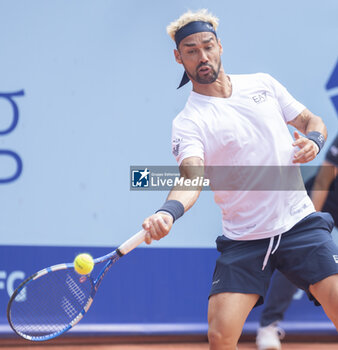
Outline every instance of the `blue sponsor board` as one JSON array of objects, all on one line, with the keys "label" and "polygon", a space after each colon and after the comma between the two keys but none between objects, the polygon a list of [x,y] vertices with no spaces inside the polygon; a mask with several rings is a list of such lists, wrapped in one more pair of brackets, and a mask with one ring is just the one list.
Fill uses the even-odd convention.
[{"label": "blue sponsor board", "polygon": [[[92,307],[81,322],[74,328],[73,332],[107,333],[114,334],[205,334],[207,330],[207,310],[208,296],[215,260],[218,254],[216,249],[204,248],[137,248],[115,264],[105,278],[94,300]],[[7,246],[1,246],[0,251],[1,262],[0,275],[0,329],[2,335],[11,333],[6,317],[6,309],[9,297],[15,287],[31,274],[48,266],[64,262],[71,262],[79,252],[87,252],[97,257],[108,253],[107,248]],[[283,325],[287,330],[297,332],[316,332],[335,333],[334,328],[325,315],[321,307],[315,307],[300,290],[287,313]],[[257,307],[250,315],[244,329],[244,333],[252,333],[257,329],[261,307]],[[98,273],[97,266],[93,273]]]}]

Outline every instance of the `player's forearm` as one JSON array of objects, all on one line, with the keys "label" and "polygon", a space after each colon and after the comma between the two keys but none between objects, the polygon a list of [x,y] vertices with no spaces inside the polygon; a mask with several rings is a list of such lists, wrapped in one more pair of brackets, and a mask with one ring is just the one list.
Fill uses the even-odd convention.
[{"label": "player's forearm", "polygon": [[305,135],[312,131],[315,131],[321,133],[324,137],[326,141],[327,135],[327,130],[325,125],[321,118],[313,113],[307,109],[305,109],[293,120],[287,123],[293,126],[298,130]]},{"label": "player's forearm", "polygon": [[203,160],[198,157],[190,157],[183,160],[180,166],[180,182],[170,192],[165,203],[156,211],[156,213],[145,219],[142,225],[147,232],[145,238],[145,243],[150,244],[153,239],[158,240],[166,236],[169,232],[174,222],[178,219],[188,210],[194,205],[201,191],[202,187],[194,184],[194,180],[204,178],[204,167]]},{"label": "player's forearm", "polygon": [[175,187],[169,194],[167,200],[176,200],[182,203],[184,207],[184,211],[186,212],[188,210],[194,205],[198,198],[201,191],[201,188],[188,189],[183,189],[179,187]]},{"label": "player's forearm", "polygon": [[180,181],[170,192],[168,196],[167,200],[176,200],[182,203],[185,212],[191,208],[197,200],[202,189],[202,187],[194,184],[194,181],[198,180],[197,183],[200,183],[200,180],[204,178],[204,163],[202,159],[198,157],[190,157],[183,160],[180,166]]},{"label": "player's forearm", "polygon": [[326,127],[324,123],[320,117],[315,115],[312,115],[311,119],[310,117],[307,124],[306,125],[304,134],[307,135],[309,132],[314,131],[320,132],[324,137],[326,141],[327,137],[327,131]]}]

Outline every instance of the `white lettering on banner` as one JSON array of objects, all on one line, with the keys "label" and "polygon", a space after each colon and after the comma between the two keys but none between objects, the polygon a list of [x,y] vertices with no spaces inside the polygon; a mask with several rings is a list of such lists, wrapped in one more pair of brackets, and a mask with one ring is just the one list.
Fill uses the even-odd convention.
[{"label": "white lettering on banner", "polygon": [[5,271],[0,271],[0,283],[0,289],[5,289],[5,283],[2,281],[1,280],[2,280],[6,279],[7,275]]},{"label": "white lettering on banner", "polygon": [[[24,280],[25,278],[25,273],[22,271],[14,271],[9,274],[7,279],[7,272],[2,270],[1,272],[0,270],[0,290],[2,289],[7,291],[9,297],[12,295],[15,289],[19,284],[20,283],[16,283],[17,280]],[[25,301],[26,299],[26,291],[24,288],[19,295],[19,297],[16,301]]]},{"label": "white lettering on banner", "polygon": [[186,179],[182,177],[180,178],[176,177],[174,180],[171,178],[167,179],[163,179],[159,177],[156,177],[152,176],[151,179],[151,186],[156,187],[164,187],[169,186],[167,187],[178,186],[184,186],[188,187],[195,186],[206,186],[206,187],[210,185],[210,180],[202,177],[196,177],[196,178],[192,180],[190,179]]},{"label": "white lettering on banner", "polygon": [[[14,97],[19,97],[24,96],[24,90],[10,93],[4,93],[0,92],[0,99],[3,99],[9,103],[12,109],[12,114],[11,118],[12,120],[7,127],[2,128],[0,124],[0,136],[6,136],[12,132],[16,127],[18,123],[19,119],[19,109]],[[22,161],[20,156],[15,152],[11,150],[5,149],[0,149],[0,156],[2,156],[2,163],[4,163],[3,157],[9,158],[13,161],[14,160],[16,167],[15,171],[11,175],[5,174],[0,174],[0,184],[7,184],[12,182],[18,179],[22,172]]]}]

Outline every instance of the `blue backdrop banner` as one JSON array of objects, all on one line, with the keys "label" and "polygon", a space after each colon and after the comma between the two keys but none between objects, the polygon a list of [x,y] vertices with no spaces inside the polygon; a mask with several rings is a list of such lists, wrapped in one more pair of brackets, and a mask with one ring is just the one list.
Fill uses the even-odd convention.
[{"label": "blue backdrop banner", "polygon": [[[207,334],[207,307],[209,290],[215,261],[218,254],[216,250],[208,248],[165,248],[159,249],[137,248],[115,264],[106,276],[95,297],[93,305],[84,318],[72,331],[80,333],[138,334]],[[75,256],[81,252],[88,252],[96,258],[109,252],[106,248],[78,247],[60,247],[2,246],[0,250],[1,260],[5,262],[5,268],[0,271],[0,329],[2,335],[12,334],[6,319],[6,306],[13,290],[26,278],[35,272],[48,266],[64,262],[72,262]],[[335,333],[335,329],[320,307],[314,306],[303,292],[299,291],[286,315],[283,325],[288,331],[295,332]],[[244,333],[256,332],[261,307],[257,307],[250,315],[245,325]]]}]

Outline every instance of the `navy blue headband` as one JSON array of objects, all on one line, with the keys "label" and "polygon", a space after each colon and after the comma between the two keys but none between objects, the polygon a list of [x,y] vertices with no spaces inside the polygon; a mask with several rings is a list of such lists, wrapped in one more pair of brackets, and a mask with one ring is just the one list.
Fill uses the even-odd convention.
[{"label": "navy blue headband", "polygon": [[214,28],[211,23],[202,21],[195,21],[187,24],[178,30],[175,34],[175,40],[177,48],[178,48],[180,42],[186,37],[193,34],[201,32],[212,32],[217,38],[216,32]]},{"label": "navy blue headband", "polygon": [[[193,34],[201,32],[210,32],[214,34],[217,39],[217,35],[215,30],[211,23],[202,21],[195,21],[189,23],[178,30],[175,34],[175,40],[177,48],[178,48],[181,41],[186,37]],[[186,72],[185,71],[181,81],[179,87],[178,85],[178,89],[188,83],[190,79],[189,78]]]}]

